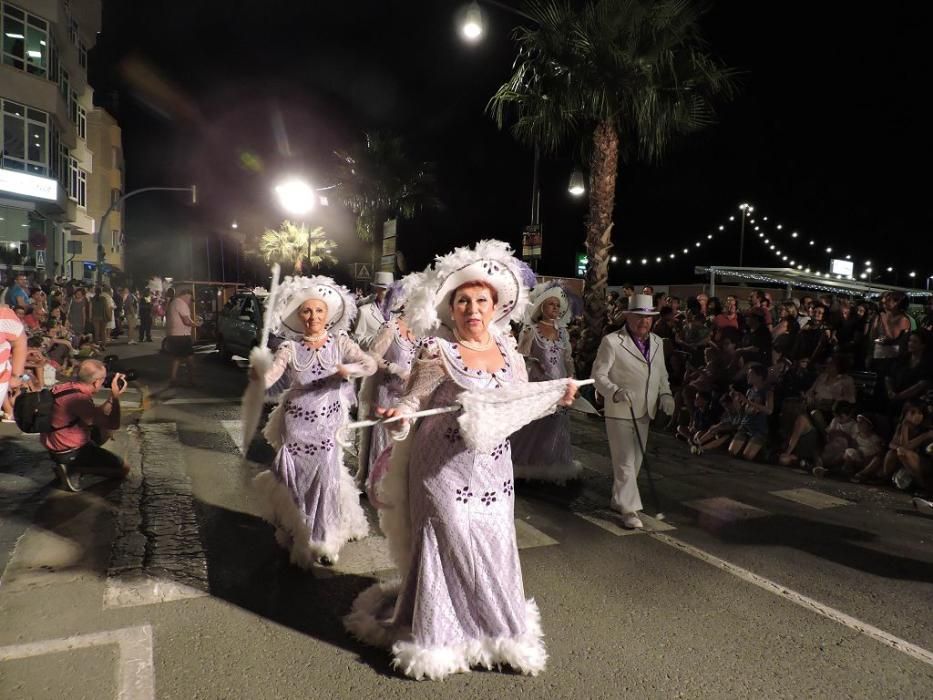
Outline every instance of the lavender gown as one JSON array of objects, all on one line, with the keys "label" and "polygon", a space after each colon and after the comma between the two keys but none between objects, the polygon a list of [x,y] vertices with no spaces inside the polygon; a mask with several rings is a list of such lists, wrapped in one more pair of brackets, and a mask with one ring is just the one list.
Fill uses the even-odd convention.
[{"label": "lavender gown", "polygon": [[285,372],[290,380],[290,387],[271,417],[264,433],[277,452],[272,468],[261,473],[253,480],[260,499],[260,515],[276,527],[276,538],[280,545],[289,550],[292,563],[307,569],[320,557],[325,556],[336,562],[340,548],[348,541],[368,535],[368,523],[359,502],[359,492],[343,464],[341,448],[336,441],[338,431],[345,422],[352,392],[351,385],[336,373],[337,364],[342,364],[350,370],[352,376],[366,376],[374,372],[376,363],[343,332],[329,336],[324,345],[315,351],[302,343],[285,342],[276,351],[274,364],[265,377],[266,386],[273,386]]},{"label": "lavender gown", "polygon": [[[401,582],[374,585],[359,595],[345,621],[348,631],[367,643],[391,648],[395,666],[410,677],[436,679],[480,665],[489,668],[507,665],[532,676],[544,669],[546,658],[537,605],[525,598],[515,534],[513,476],[508,440],[486,455],[470,451],[461,439],[455,413],[421,419],[407,440],[394,446],[392,467],[381,488],[391,506],[380,513],[381,524],[400,570]],[[506,365],[494,374],[465,368],[456,345],[440,338],[430,338],[423,342],[407,392],[398,405],[406,412],[452,404],[464,389],[490,389],[527,379],[522,357],[507,347],[507,340],[497,339]]]},{"label": "lavender gown", "polygon": [[[416,344],[402,335],[397,320],[393,319],[383,325],[373,342],[369,353],[376,361],[378,369],[370,381],[374,381],[375,389],[373,399],[373,405],[386,408],[395,406],[404,393],[417,348]],[[368,457],[368,465],[370,474],[376,460],[389,446],[391,442],[387,429],[381,425],[373,427],[370,438]]]},{"label": "lavender gown", "polygon": [[[515,433],[511,439],[515,477],[561,483],[581,477],[582,466],[573,459],[570,437],[570,418],[567,408],[559,408],[556,412],[529,424]],[[535,326],[525,326],[520,337],[518,348],[523,355],[532,359],[528,364],[529,381],[545,381],[573,377],[573,365],[569,335],[565,328],[558,328],[558,337],[555,341],[545,338]]]}]

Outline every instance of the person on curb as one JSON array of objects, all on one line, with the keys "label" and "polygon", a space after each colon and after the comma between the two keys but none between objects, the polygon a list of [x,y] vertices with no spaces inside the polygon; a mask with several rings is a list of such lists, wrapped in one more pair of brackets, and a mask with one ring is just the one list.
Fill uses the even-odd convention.
[{"label": "person on curb", "polygon": [[661,339],[650,332],[654,318],[658,313],[649,294],[633,295],[625,317],[625,327],[602,338],[591,374],[599,393],[605,400],[606,427],[610,448],[614,479],[611,507],[621,513],[624,526],[630,529],[642,528],[643,524],[637,513],[643,508],[636,480],[647,445],[650,421],[656,417],[658,405],[667,416],[673,414],[675,402],[670,388]]},{"label": "person on curb", "polygon": [[[0,303],[0,407],[5,406],[8,390],[19,388],[24,373],[27,354],[27,337],[24,325],[13,309]],[[8,419],[5,409],[3,415],[4,420],[12,419],[12,413]]]},{"label": "person on curb", "polygon": [[41,443],[50,453],[55,463],[54,469],[64,491],[80,492],[80,477],[84,474],[92,474],[114,479],[124,479],[129,472],[129,466],[118,456],[100,446],[109,439],[110,433],[120,427],[120,407],[119,398],[126,389],[126,380],[122,374],[115,374],[110,386],[110,397],[100,406],[95,405],[93,397],[103,387],[107,374],[106,366],[98,360],[87,359],[78,366],[76,380],[59,384],[51,389],[54,399],[50,416],[51,431],[40,435]]},{"label": "person on curb", "polygon": [[166,349],[173,358],[170,380],[170,385],[175,386],[178,382],[177,377],[179,366],[184,363],[187,370],[189,385],[194,385],[195,379],[193,358],[192,329],[201,324],[191,315],[192,292],[186,288],[182,288],[177,292],[168,309],[166,320]]}]

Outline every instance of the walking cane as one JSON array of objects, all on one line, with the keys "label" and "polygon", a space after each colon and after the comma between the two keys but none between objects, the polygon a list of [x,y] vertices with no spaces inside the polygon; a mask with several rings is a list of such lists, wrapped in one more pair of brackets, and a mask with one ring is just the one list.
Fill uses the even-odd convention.
[{"label": "walking cane", "polygon": [[665,521],[666,515],[661,511],[659,499],[656,488],[655,482],[649,465],[644,443],[642,442],[637,422],[635,418],[633,407],[630,404],[630,413],[633,427],[642,457],[642,466],[645,470],[647,474],[651,492],[655,507],[656,513],[655,518],[660,521]]}]

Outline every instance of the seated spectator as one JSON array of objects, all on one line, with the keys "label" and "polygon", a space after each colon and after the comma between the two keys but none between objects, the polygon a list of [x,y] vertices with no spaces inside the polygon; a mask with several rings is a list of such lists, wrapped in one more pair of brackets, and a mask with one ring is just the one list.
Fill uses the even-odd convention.
[{"label": "seated spectator", "polygon": [[715,449],[727,443],[737,431],[742,421],[743,413],[731,393],[727,393],[720,397],[720,404],[723,409],[718,421],[707,430],[701,432],[694,436],[691,450],[692,454],[699,455],[708,450]]},{"label": "seated spectator", "polygon": [[835,332],[833,328],[825,322],[826,307],[818,304],[812,308],[810,321],[801,330],[799,335],[797,353],[798,357],[807,357],[813,362],[822,362],[831,354],[836,343]]},{"label": "seated spectator", "polygon": [[933,385],[933,350],[930,346],[930,337],[923,331],[917,331],[910,334],[907,341],[907,353],[896,360],[891,374],[884,378],[887,396],[894,414],[898,414],[905,401],[912,399],[918,399],[925,395]]},{"label": "seated spectator", "polygon": [[710,331],[705,324],[697,306],[688,302],[688,306],[685,323],[679,331],[675,331],[675,345],[677,349],[689,353],[690,360],[693,365],[702,364],[703,352],[710,335]]},{"label": "seated spectator", "polygon": [[857,392],[855,382],[848,373],[848,360],[843,356],[834,356],[817,377],[805,395],[807,407],[811,414],[815,411],[818,415],[811,417],[823,426],[828,422],[829,414],[836,401],[845,401],[854,405],[857,400]]},{"label": "seated spectator", "polygon": [[104,364],[95,360],[84,360],[78,367],[76,380],[56,385],[52,390],[54,401],[50,417],[53,432],[41,434],[42,444],[51,454],[55,462],[55,470],[62,487],[69,491],[80,491],[79,479],[82,474],[93,474],[111,478],[124,479],[130,468],[116,455],[100,447],[109,437],[109,432],[120,428],[120,409],[119,398],[126,388],[124,376],[116,373],[110,387],[110,397],[99,407],[94,404],[93,395],[103,387],[107,372]]},{"label": "seated spectator", "polygon": [[933,432],[928,423],[924,410],[924,405],[918,401],[909,400],[904,404],[902,417],[888,446],[889,448],[883,458],[877,456],[863,469],[853,477],[852,481],[857,483],[878,480],[886,481],[892,479],[898,488],[907,489],[913,481],[926,490],[933,488],[930,457],[926,450],[933,440]]},{"label": "seated spectator", "polygon": [[773,392],[767,384],[767,369],[761,365],[752,365],[746,370],[749,387],[744,395],[733,389],[731,393],[733,400],[742,408],[743,416],[737,432],[729,446],[731,456],[754,460],[767,441],[768,431],[768,416],[773,412]]},{"label": "seated spectator", "polygon": [[750,310],[746,316],[746,331],[742,339],[738,352],[740,356],[747,363],[754,362],[767,366],[771,358],[771,346],[772,342],[771,335],[765,319],[765,311],[759,307]]},{"label": "seated spectator", "polygon": [[[781,337],[786,335],[796,344],[797,336],[800,330],[797,317],[797,306],[791,301],[784,301],[779,308],[779,321],[771,328],[772,339],[776,340]],[[788,354],[793,355],[793,348]]]},{"label": "seated spectator", "polygon": [[708,430],[712,423],[712,396],[709,392],[703,391],[695,393],[693,404],[693,408],[690,420],[687,426],[678,426],[676,435],[686,440],[689,444],[693,445],[695,438]]},{"label": "seated spectator", "polygon": [[[874,459],[880,455],[883,447],[883,442],[881,438],[875,431],[873,420],[864,415],[860,414],[856,417],[857,430],[854,437],[854,445],[847,447],[844,452],[842,461],[844,474],[852,475],[862,470]],[[824,463],[815,467],[813,471],[814,476],[825,477],[830,473],[830,466],[824,457]]]},{"label": "seated spectator", "polygon": [[834,456],[837,451],[840,461],[845,448],[850,445],[845,438],[846,432],[850,433],[853,440],[857,427],[853,418],[854,404],[846,401],[835,401],[832,410],[833,415],[828,428],[823,418],[818,420],[804,414],[798,416],[784,451],[778,457],[779,464],[786,466],[798,465],[802,468],[809,469],[821,465],[824,444],[829,440],[829,432],[833,431],[832,439],[838,441],[833,446],[830,456]]}]

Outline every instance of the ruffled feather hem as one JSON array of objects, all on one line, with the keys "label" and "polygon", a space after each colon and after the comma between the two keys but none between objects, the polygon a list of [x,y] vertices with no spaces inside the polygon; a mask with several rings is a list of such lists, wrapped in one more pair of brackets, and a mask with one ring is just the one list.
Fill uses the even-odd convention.
[{"label": "ruffled feather hem", "polygon": [[582,479],[583,465],[577,460],[573,460],[567,464],[531,465],[515,464],[513,468],[515,478],[522,479],[553,482],[562,485],[568,481]]},{"label": "ruffled feather hem", "polygon": [[314,541],[304,515],[295,504],[291,491],[269,470],[263,471],[253,479],[253,486],[259,497],[260,507],[259,516],[276,527],[276,541],[290,552],[290,562],[301,568],[309,569],[322,557],[327,557],[333,562],[337,562],[340,549],[348,542],[366,537],[369,533],[369,525],[359,501],[359,492],[350,476],[342,466],[340,470],[339,490],[340,523],[328,532],[327,538],[323,541]]},{"label": "ruffled feather hem", "polygon": [[526,631],[522,635],[511,637],[483,637],[456,644],[425,647],[411,640],[409,632],[380,622],[380,613],[385,613],[389,599],[397,595],[399,583],[377,583],[360,594],[354,602],[351,613],[344,618],[345,627],[353,635],[365,643],[382,648],[391,648],[393,659],[392,665],[406,676],[418,680],[427,679],[440,680],[452,674],[469,672],[472,667],[481,667],[490,670],[508,666],[522,674],[534,676],[545,670],[547,658],[540,621],[540,613],[534,599],[526,600]]}]

